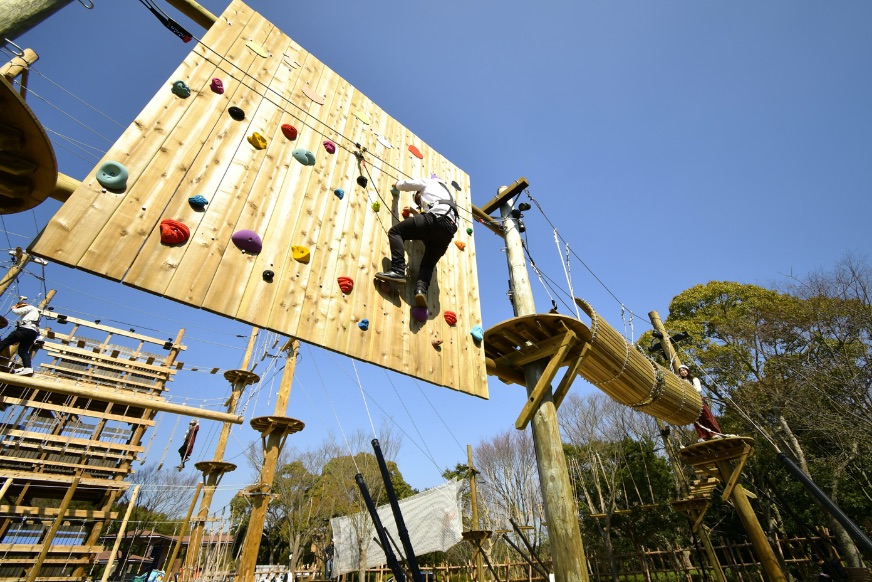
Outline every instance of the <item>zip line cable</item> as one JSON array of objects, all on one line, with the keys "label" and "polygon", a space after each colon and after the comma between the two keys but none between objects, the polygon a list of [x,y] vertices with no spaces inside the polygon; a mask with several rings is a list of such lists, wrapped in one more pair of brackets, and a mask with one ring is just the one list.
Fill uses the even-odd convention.
[{"label": "zip line cable", "polygon": [[315,365],[315,370],[320,382],[322,390],[332,411],[345,443],[353,463],[358,473],[360,473],[360,469],[357,464],[354,454],[351,448],[335,407],[331,398],[330,397],[325,384],[319,368]]},{"label": "zip line cable", "polygon": [[92,105],[77,95],[73,93],[61,85],[42,73],[35,67],[32,64],[29,68],[31,72],[36,74],[63,91],[84,105],[113,123],[117,126],[123,129],[127,129],[127,126],[120,123],[98,108]]},{"label": "zip line cable", "polygon": [[426,451],[427,456],[434,465],[438,466],[432,453],[427,445],[423,435],[415,422],[413,417],[398,391],[386,369],[382,369],[388,381],[397,397],[397,399],[403,407],[422,443]]}]

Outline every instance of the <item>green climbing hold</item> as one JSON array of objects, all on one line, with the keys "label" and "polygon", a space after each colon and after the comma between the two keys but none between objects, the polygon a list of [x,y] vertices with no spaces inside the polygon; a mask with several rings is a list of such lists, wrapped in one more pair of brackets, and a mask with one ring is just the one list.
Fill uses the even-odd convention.
[{"label": "green climbing hold", "polygon": [[315,156],[311,151],[301,148],[293,150],[292,154],[295,159],[302,164],[307,166],[311,166],[315,164]]},{"label": "green climbing hold", "polygon": [[172,93],[182,98],[187,98],[191,95],[191,91],[184,81],[178,80],[173,83],[172,89]]},{"label": "green climbing hold", "polygon": [[467,227],[466,231],[468,235],[472,235],[473,234],[473,230],[472,227]]},{"label": "green climbing hold", "polygon": [[105,188],[113,190],[122,190],[127,187],[128,171],[123,164],[113,161],[107,161],[101,165],[97,172],[96,177],[97,181]]}]

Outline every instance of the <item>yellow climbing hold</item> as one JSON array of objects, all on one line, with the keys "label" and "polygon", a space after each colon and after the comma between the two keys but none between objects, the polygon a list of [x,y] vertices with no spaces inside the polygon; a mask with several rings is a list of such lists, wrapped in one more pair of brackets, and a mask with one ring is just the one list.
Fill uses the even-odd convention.
[{"label": "yellow climbing hold", "polygon": [[247,139],[252,146],[256,149],[261,150],[265,149],[267,145],[267,141],[262,135],[257,132],[253,132]]},{"label": "yellow climbing hold", "polygon": [[371,123],[370,119],[365,112],[359,111],[359,110],[354,112],[355,117],[356,117],[363,123],[367,125]]},{"label": "yellow climbing hold", "polygon": [[246,43],[246,47],[250,49],[256,54],[261,57],[265,58],[270,55],[264,48],[263,46],[257,43],[252,40],[250,40]]},{"label": "yellow climbing hold", "polygon": [[380,209],[381,205],[379,201],[374,201],[371,205],[372,210],[376,212],[378,212]]},{"label": "yellow climbing hold", "polygon": [[297,261],[303,263],[310,263],[310,251],[308,247],[295,245],[291,247],[293,258]]}]

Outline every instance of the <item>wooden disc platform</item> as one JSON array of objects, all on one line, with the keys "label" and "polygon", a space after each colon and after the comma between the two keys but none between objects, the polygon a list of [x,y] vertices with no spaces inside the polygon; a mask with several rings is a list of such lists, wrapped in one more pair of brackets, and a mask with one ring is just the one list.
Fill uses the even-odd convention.
[{"label": "wooden disc platform", "polygon": [[0,76],[0,214],[11,214],[31,209],[42,203],[54,190],[57,180],[58,171],[56,158],[50,140],[32,111],[5,77]]},{"label": "wooden disc platform", "polygon": [[235,370],[229,370],[224,373],[224,378],[235,385],[241,383],[246,386],[258,382],[261,378],[256,374],[250,371],[237,369]]},{"label": "wooden disc platform", "polygon": [[237,465],[232,463],[220,461],[203,461],[195,463],[195,467],[205,475],[216,474],[220,475],[224,473],[234,471],[237,467]]},{"label": "wooden disc platform", "polygon": [[493,532],[488,530],[470,530],[462,532],[462,536],[464,540],[476,543],[480,543],[487,539],[491,536]]},{"label": "wooden disc platform", "polygon": [[580,340],[566,355],[563,361],[567,364],[580,356],[584,343],[590,340],[591,334],[586,325],[574,317],[558,314],[535,314],[515,318],[502,322],[488,329],[484,334],[484,347],[488,374],[496,376],[505,382],[525,385],[523,367],[535,361],[551,357],[559,349],[567,331],[573,331]]},{"label": "wooden disc platform", "polygon": [[302,430],[305,426],[302,421],[288,417],[276,416],[264,416],[251,419],[250,424],[252,428],[264,435],[278,433],[285,435],[296,433]]}]

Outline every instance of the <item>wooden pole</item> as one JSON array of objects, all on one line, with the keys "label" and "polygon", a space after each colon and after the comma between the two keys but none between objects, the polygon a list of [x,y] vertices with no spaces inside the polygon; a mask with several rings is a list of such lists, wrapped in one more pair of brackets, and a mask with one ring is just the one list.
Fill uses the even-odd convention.
[{"label": "wooden pole", "polygon": [[[22,51],[23,55],[15,57],[0,68],[0,75],[4,76],[11,83],[13,79],[29,70],[29,66],[36,62],[39,58],[37,53],[31,49],[27,48]],[[25,85],[22,82],[22,87]]]},{"label": "wooden pole", "polygon": [[[653,326],[661,335],[660,342],[666,356],[672,367],[673,371],[677,373],[681,362],[674,349],[664,325],[657,311],[651,311],[648,315]],[[702,543],[708,560],[714,572],[717,582],[727,582],[705,524],[698,529],[697,535]],[[670,459],[670,463],[678,477],[678,483],[683,484],[682,491],[684,495],[688,495],[684,474],[681,470],[673,450],[668,444],[668,437],[663,436],[665,449]],[[657,418],[657,425],[663,435],[664,423]]]},{"label": "wooden pole", "polygon": [[[190,537],[187,554],[185,560],[185,567],[181,577],[183,581],[189,580],[200,549],[204,526],[215,490],[223,473],[214,471],[204,472],[204,479],[205,485],[198,515]],[[247,370],[259,331],[255,326],[251,333],[248,345],[242,361],[241,369],[227,371],[224,377],[232,382],[231,397],[226,401],[228,414],[234,414],[245,386],[257,380],[257,376]],[[222,462],[230,432],[231,426],[230,422],[224,422],[213,458],[213,462]]]},{"label": "wooden pole", "polygon": [[183,538],[189,524],[198,499],[203,486],[202,480],[197,486],[192,500],[178,536],[168,561],[164,566],[167,572],[171,573],[174,566],[174,563],[179,553]]},{"label": "wooden pole", "polygon": [[112,570],[113,565],[123,537],[126,531],[126,527],[141,486],[137,484],[134,488],[118,532],[111,552],[108,558],[106,566],[100,582],[107,582]]},{"label": "wooden pole", "polygon": [[[237,582],[253,582],[257,560],[263,534],[263,528],[279,455],[288,435],[279,429],[261,436],[264,449],[264,461],[256,491],[251,492],[252,508],[237,570]],[[285,416],[291,390],[299,345],[299,341],[294,339],[286,345],[287,351],[286,365],[281,381],[274,410],[274,416]]]},{"label": "wooden pole", "polygon": [[5,0],[0,3],[0,38],[9,38],[13,39],[20,36],[72,1],[73,0]]},{"label": "wooden pole", "polygon": [[[556,582],[588,582],[587,565],[579,525],[579,517],[566,464],[552,391],[547,389],[546,394],[532,418],[531,425],[539,477],[552,552],[554,573]],[[515,316],[532,315],[536,312],[517,221],[511,217],[512,199],[499,206],[504,229]],[[546,364],[540,361],[528,364],[524,369],[528,398],[536,386]]]},{"label": "wooden pole", "polygon": [[[468,466],[469,472],[472,519],[472,529],[478,531],[480,525],[478,512],[477,499],[477,493],[476,476],[477,472],[474,467],[473,460],[472,449],[471,445],[467,445]],[[476,582],[484,582],[483,561],[483,549],[477,546],[476,563]]]},{"label": "wooden pole", "polygon": [[80,477],[76,475],[61,502],[58,515],[53,522],[41,543],[41,550],[34,564],[29,571],[26,582],[34,582],[40,571],[43,563],[51,547],[54,536],[66,517],[66,512],[80,481]]},{"label": "wooden pole", "polygon": [[16,279],[26,265],[31,259],[30,255],[27,253],[22,251],[19,246],[15,251],[17,256],[15,263],[7,272],[5,277],[0,282],[0,294],[4,293],[8,288]]},{"label": "wooden pole", "polygon": [[197,2],[193,0],[167,0],[167,2],[202,27],[208,30],[217,21],[217,17]]},{"label": "wooden pole", "polygon": [[0,489],[0,499],[2,499],[5,495],[14,480],[11,477],[6,479],[3,485]]}]

